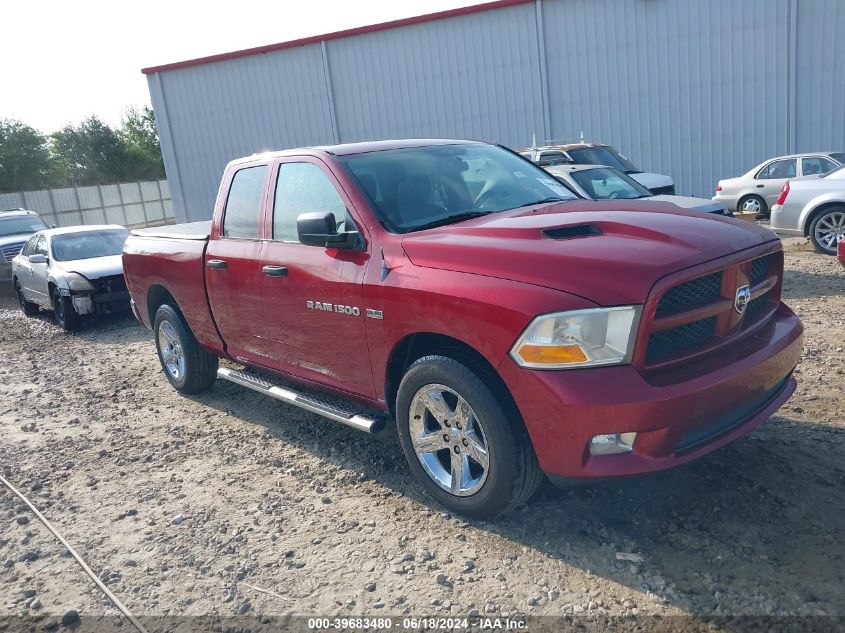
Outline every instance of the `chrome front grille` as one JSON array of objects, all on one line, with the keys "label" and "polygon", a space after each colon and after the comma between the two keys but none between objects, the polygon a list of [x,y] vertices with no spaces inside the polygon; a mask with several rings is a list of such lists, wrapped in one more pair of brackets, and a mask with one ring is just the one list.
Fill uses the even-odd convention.
[{"label": "chrome front grille", "polygon": [[5,262],[10,262],[19,254],[25,243],[26,242],[20,242],[6,245],[0,248],[3,258]]}]

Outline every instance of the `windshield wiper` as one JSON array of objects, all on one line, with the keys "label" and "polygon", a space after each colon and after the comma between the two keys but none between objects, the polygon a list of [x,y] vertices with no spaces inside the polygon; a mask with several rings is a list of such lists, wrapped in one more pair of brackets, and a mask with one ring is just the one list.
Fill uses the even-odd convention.
[{"label": "windshield wiper", "polygon": [[426,223],[412,228],[413,231],[421,230],[438,227],[479,217],[494,213],[493,211],[469,211],[459,213]]},{"label": "windshield wiper", "polygon": [[569,201],[575,198],[564,198],[555,196],[553,197],[549,197],[536,201],[534,201],[520,205],[513,208],[520,208],[524,207],[550,203],[557,202]]}]

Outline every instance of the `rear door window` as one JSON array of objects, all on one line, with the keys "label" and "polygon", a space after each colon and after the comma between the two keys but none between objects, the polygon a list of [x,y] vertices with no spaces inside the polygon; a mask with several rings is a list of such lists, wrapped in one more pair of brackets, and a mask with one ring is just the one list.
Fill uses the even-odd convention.
[{"label": "rear door window", "polygon": [[223,235],[230,238],[259,239],[259,234],[261,203],[264,190],[263,186],[268,169],[266,165],[241,169],[236,172],[231,183],[224,212]]},{"label": "rear door window", "polygon": [[762,169],[758,174],[757,179],[777,179],[792,178],[796,176],[797,164],[797,159],[784,159],[774,161]]}]

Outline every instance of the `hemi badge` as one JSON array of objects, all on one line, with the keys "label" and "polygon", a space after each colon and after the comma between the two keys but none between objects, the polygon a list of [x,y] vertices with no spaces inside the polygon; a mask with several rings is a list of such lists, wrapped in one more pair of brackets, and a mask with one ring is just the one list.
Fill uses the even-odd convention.
[{"label": "hemi badge", "polygon": [[368,308],[366,310],[366,316],[370,318],[377,319],[383,319],[383,313],[381,310],[377,310]]}]

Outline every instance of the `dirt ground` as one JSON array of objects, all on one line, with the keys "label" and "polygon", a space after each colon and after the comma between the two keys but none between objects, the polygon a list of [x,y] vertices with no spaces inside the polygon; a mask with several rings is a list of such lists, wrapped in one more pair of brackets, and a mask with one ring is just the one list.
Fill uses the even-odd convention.
[{"label": "dirt ground", "polygon": [[[161,373],[151,335],[128,316],[92,323],[71,337],[56,330],[47,315],[26,319],[7,290],[0,297],[0,461],[3,476],[28,495],[135,615],[250,614],[482,615],[546,614],[651,615],[845,615],[845,494],[845,273],[834,258],[818,255],[802,240],[787,241],[785,300],[802,318],[807,331],[797,393],[778,414],[751,435],[694,464],[662,474],[562,491],[547,484],[530,504],[498,522],[468,522],[448,514],[423,495],[408,473],[392,429],[373,438],[221,381],[209,393],[189,398],[176,394]],[[85,615],[117,613],[63,549],[17,499],[0,487],[0,617],[26,614],[46,629],[54,628],[69,609]]]}]

